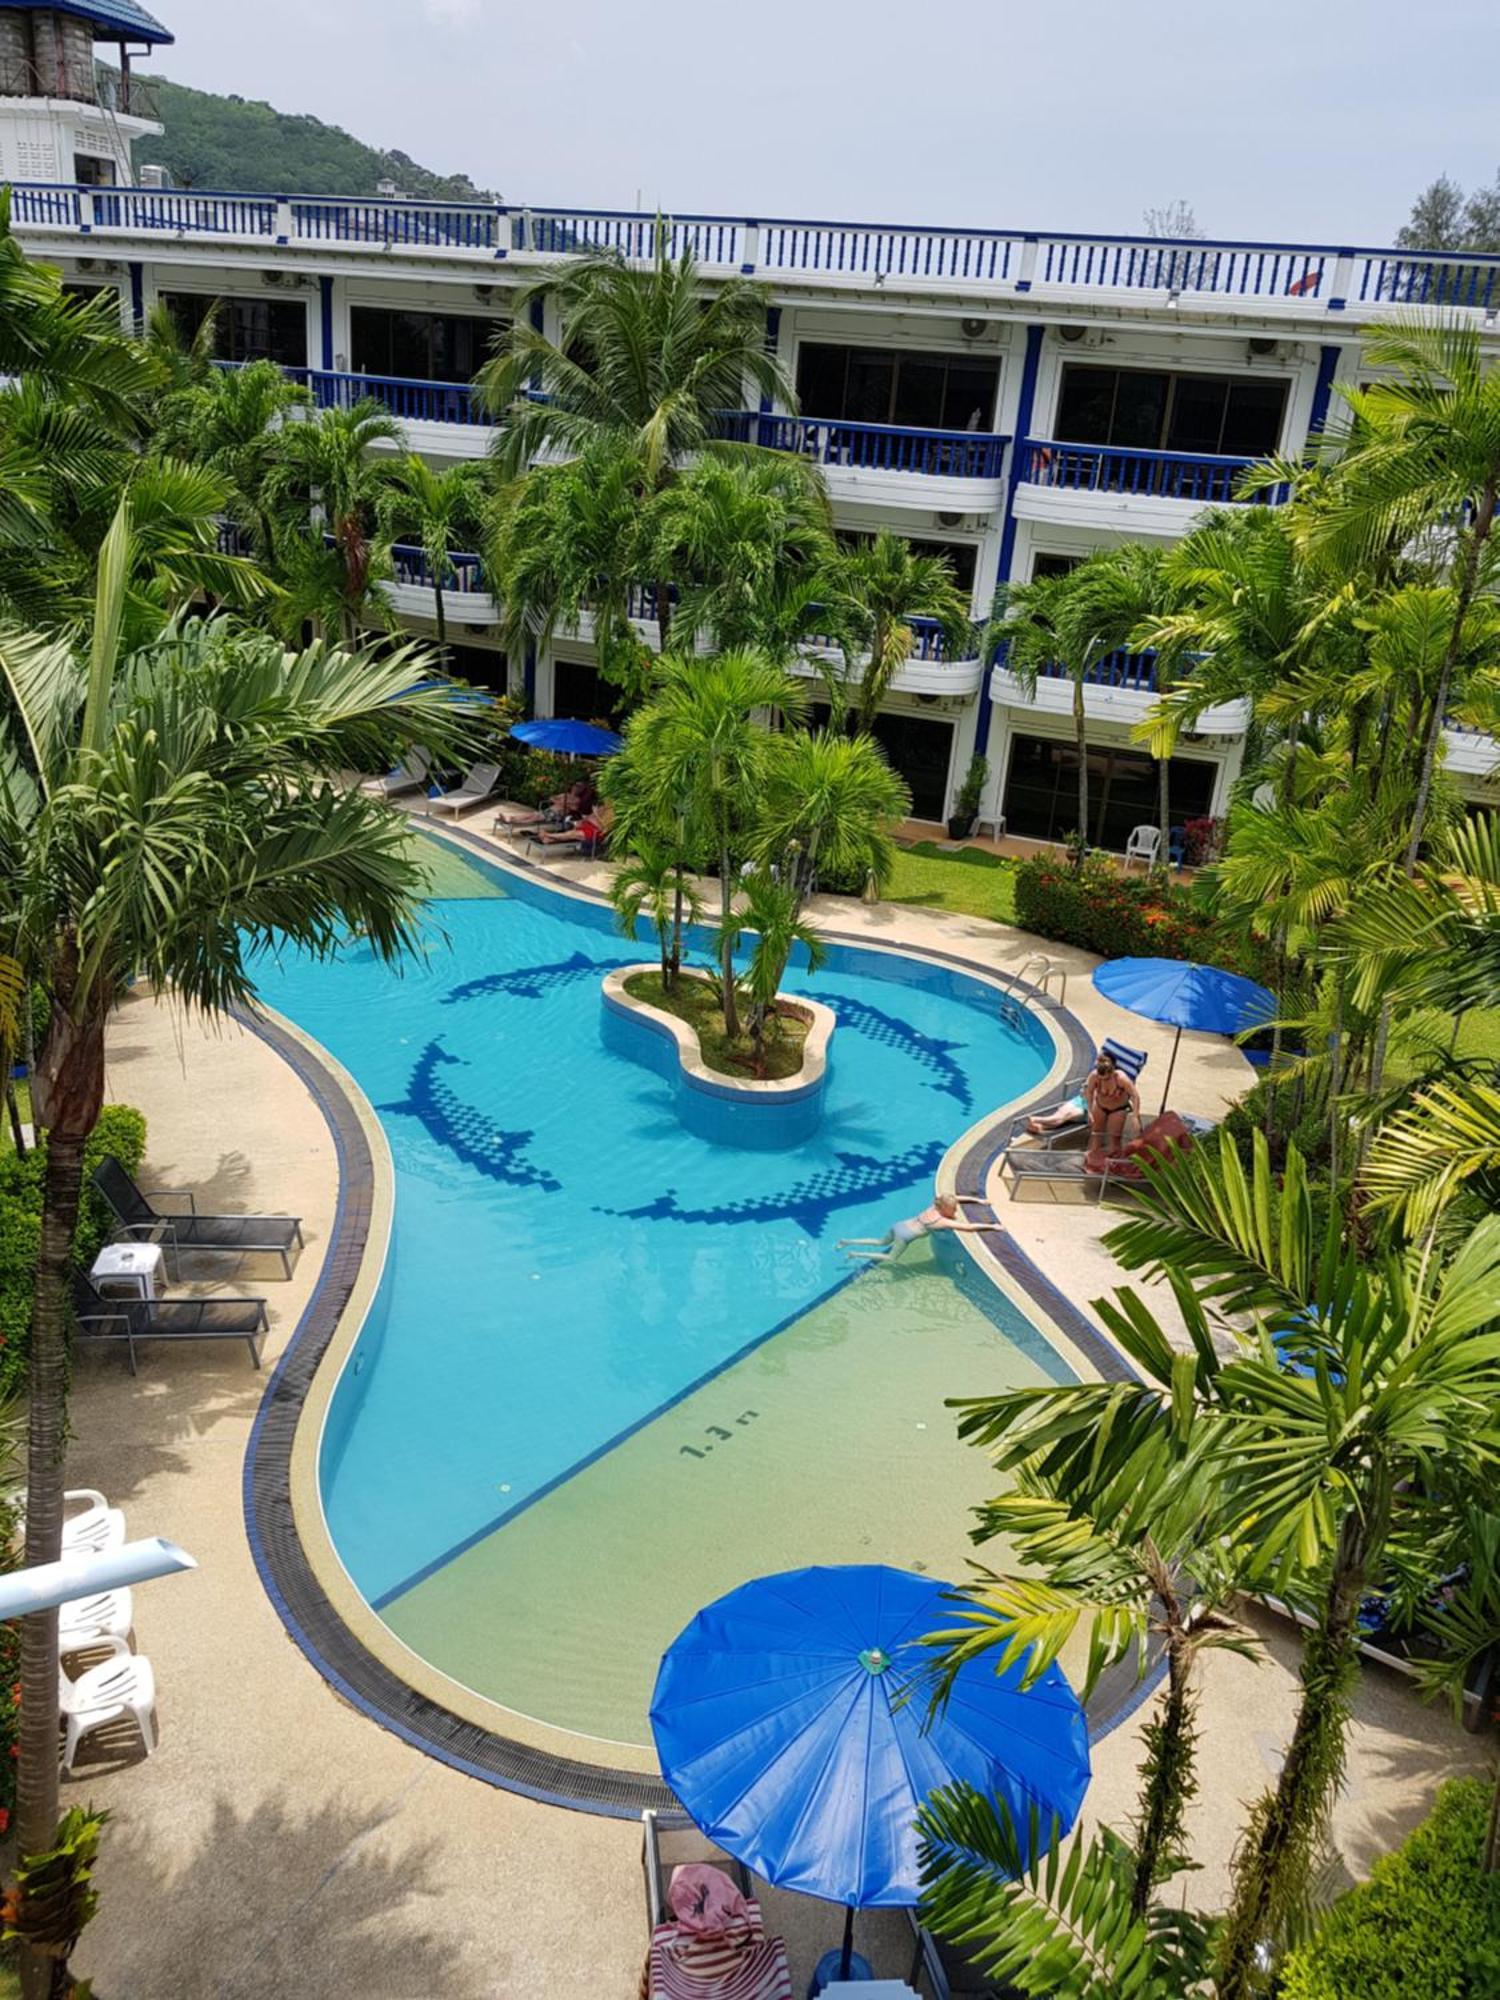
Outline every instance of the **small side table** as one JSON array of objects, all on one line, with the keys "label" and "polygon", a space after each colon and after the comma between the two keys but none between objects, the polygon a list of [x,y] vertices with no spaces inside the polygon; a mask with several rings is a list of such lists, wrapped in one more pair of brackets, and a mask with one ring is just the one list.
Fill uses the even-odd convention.
[{"label": "small side table", "polygon": [[159,1243],[119,1242],[104,1246],[96,1256],[90,1275],[100,1291],[113,1286],[117,1291],[128,1291],[142,1301],[156,1300],[163,1266],[163,1249]]}]

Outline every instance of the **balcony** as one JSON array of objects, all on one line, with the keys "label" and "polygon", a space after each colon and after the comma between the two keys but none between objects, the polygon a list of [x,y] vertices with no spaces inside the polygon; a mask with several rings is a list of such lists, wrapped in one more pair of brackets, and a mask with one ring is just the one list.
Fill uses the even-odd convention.
[{"label": "balcony", "polygon": [[[1122,650],[1103,656],[1084,677],[1084,707],[1087,720],[1134,725],[1150,715],[1158,689],[1155,651],[1132,653]],[[1048,714],[1072,714],[1073,690],[1072,678],[1060,662],[1039,670],[1034,693],[1028,695],[1018,677],[1007,667],[1002,646],[990,677],[990,699],[1003,706]],[[1248,699],[1222,704],[1205,711],[1196,724],[1195,735],[1241,737],[1248,725],[1251,710]]]},{"label": "balcony", "polygon": [[720,434],[727,439],[804,456],[822,467],[832,498],[849,503],[916,505],[941,511],[978,512],[995,509],[1003,502],[1003,473],[1008,437],[988,433],[917,428],[755,412],[723,412]]},{"label": "balcony", "polygon": [[[290,379],[309,388],[316,408],[348,408],[366,398],[375,400],[407,427],[411,448],[461,448],[469,457],[484,449],[488,438],[475,436],[476,431],[489,431],[492,422],[469,384],[441,382],[416,378],[394,378],[362,373],[290,368],[284,371]],[[454,436],[454,426],[463,432],[462,438]]]},{"label": "balcony", "polygon": [[1491,785],[1500,775],[1500,740],[1482,731],[1459,726],[1450,721],[1444,728],[1445,768],[1450,775],[1462,781],[1467,780],[1474,784]]},{"label": "balcony", "polygon": [[[1019,447],[1019,478],[1014,503],[1017,516],[1054,523],[1180,535],[1205,508],[1239,503],[1236,489],[1240,477],[1254,461],[1250,459],[1027,439]],[[1260,504],[1285,501],[1289,490],[1284,484],[1257,498]]]},{"label": "balcony", "polygon": [[[497,623],[501,611],[485,576],[481,557],[476,553],[450,551],[453,574],[442,584],[446,625],[481,626]],[[433,572],[425,552],[415,546],[396,544],[391,551],[393,578],[383,588],[393,608],[402,615],[435,622],[437,609]]]},{"label": "balcony", "polygon": [[[908,622],[912,635],[912,649],[905,663],[897,669],[891,683],[893,693],[968,697],[980,689],[983,679],[980,627],[976,627],[957,647],[950,647],[936,621],[913,616]],[[818,673],[817,661],[841,659],[839,648],[830,640],[808,639],[802,647],[802,656],[793,669],[806,677]]]},{"label": "balcony", "polygon": [[[1048,306],[1172,313],[1175,324],[1237,320],[1322,326],[1379,321],[1397,304],[1421,313],[1471,315],[1475,324],[1500,304],[1500,255],[1249,242],[1165,242],[1159,239],[688,214],[672,217],[603,209],[140,189],[113,190],[96,209],[97,189],[23,181],[14,188],[13,221],[22,233],[94,232],[212,245],[226,234],[289,250],[331,246],[387,260],[393,252],[427,265],[515,262],[534,271],[572,255],[608,248],[635,264],[650,261],[660,239],[674,258],[689,249],[711,277],[742,274],[837,291],[951,298],[968,310],[1025,297]],[[71,89],[82,95],[94,86],[80,76]]]}]

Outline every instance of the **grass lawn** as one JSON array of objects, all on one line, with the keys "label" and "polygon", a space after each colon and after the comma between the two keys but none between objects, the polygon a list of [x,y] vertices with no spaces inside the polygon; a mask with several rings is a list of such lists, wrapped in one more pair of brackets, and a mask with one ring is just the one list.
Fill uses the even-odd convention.
[{"label": "grass lawn", "polygon": [[[1445,1048],[1452,1031],[1452,1018],[1433,1009],[1394,1023],[1388,1065],[1391,1074],[1397,1077],[1412,1074],[1420,1065],[1418,1058],[1422,1049],[1430,1049],[1434,1041]],[[1475,1009],[1464,1016],[1456,1046],[1458,1055],[1500,1062],[1500,1009]]]},{"label": "grass lawn", "polygon": [[788,1012],[777,1016],[767,1029],[764,1070],[757,1073],[752,1046],[747,1034],[732,1041],[724,1035],[722,1012],[710,986],[701,978],[684,973],[671,993],[664,993],[659,972],[635,974],[625,982],[626,993],[678,1017],[696,1031],[705,1066],[723,1074],[741,1078],[759,1075],[775,1081],[797,1075],[801,1071],[803,1047],[810,1023],[804,1016]]},{"label": "grass lawn", "polygon": [[[29,1082],[19,1081],[15,1087],[20,1117],[23,1124],[31,1124],[31,1108]],[[8,1107],[0,1106],[0,1151],[10,1151],[13,1145]],[[5,2000],[5,1987],[0,1983],[0,2000]]]},{"label": "grass lawn", "polygon": [[969,845],[953,852],[932,841],[899,848],[895,866],[884,900],[900,904],[917,904],[1012,924],[1016,921],[1014,894],[1015,861]]}]

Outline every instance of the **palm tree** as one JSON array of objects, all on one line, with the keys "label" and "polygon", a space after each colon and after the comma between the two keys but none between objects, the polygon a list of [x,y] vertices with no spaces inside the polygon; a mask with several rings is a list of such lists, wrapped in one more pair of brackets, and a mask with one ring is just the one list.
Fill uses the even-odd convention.
[{"label": "palm tree", "polygon": [[[1429,1596],[1419,1609],[1419,1619],[1438,1646],[1437,1654],[1418,1661],[1418,1680],[1427,1696],[1447,1696],[1457,1717],[1462,1717],[1467,1694],[1480,1667],[1500,1651],[1500,1515],[1485,1505],[1486,1494],[1462,1497],[1449,1526],[1449,1541],[1460,1575],[1435,1603]],[[1500,1873],[1500,1770],[1497,1768],[1481,1864],[1487,1874]]]},{"label": "palm tree", "polygon": [[[919,617],[936,622],[946,643],[955,647],[973,635],[972,603],[956,584],[951,560],[945,555],[921,555],[901,534],[884,529],[840,552],[828,570],[828,602],[839,629],[848,634],[841,674],[828,675],[830,701],[836,714],[847,713],[850,733],[869,733],[899,668],[912,656],[914,642],[909,620]],[[856,650],[865,656],[857,663],[851,656]]]},{"label": "palm tree", "polygon": [[759,716],[776,711],[794,718],[801,715],[805,697],[801,688],[779,665],[753,649],[737,649],[705,660],[668,658],[656,698],[633,718],[628,741],[641,798],[666,822],[702,830],[702,846],[717,862],[720,886],[719,952],[725,1032],[733,1040],[740,1033],[732,957],[731,920],[738,866],[752,842],[756,810],[765,785],[770,736]]},{"label": "palm tree", "polygon": [[643,517],[635,459],[614,437],[606,435],[585,444],[576,458],[540,467],[501,494],[493,515],[487,560],[504,608],[503,636],[508,649],[517,656],[528,646],[549,644],[557,630],[575,628],[585,615],[591,619],[595,654],[602,676],[632,697],[644,691],[655,665],[632,620],[632,585],[643,572]]},{"label": "palm tree", "polygon": [[642,915],[648,917],[658,936],[663,991],[672,991],[681,970],[683,923],[697,921],[702,912],[700,898],[685,877],[681,858],[669,847],[643,842],[634,848],[615,871],[609,892],[621,932],[633,938]]},{"label": "palm tree", "polygon": [[480,465],[465,460],[440,470],[433,469],[418,453],[409,452],[383,470],[386,480],[377,502],[377,515],[387,544],[397,540],[412,540],[420,547],[433,581],[438,646],[446,652],[445,586],[457,575],[451,552],[477,544],[483,533],[486,485]]},{"label": "palm tree", "polygon": [[823,731],[789,730],[775,737],[769,746],[765,790],[758,818],[757,855],[763,866],[774,866],[796,891],[799,903],[815,891],[820,876],[885,886],[894,867],[895,850],[889,829],[909,812],[910,796],[904,780],[891,767],[877,741],[866,735],[850,737]]},{"label": "palm tree", "polygon": [[[1308,1605],[1314,1618],[1299,1671],[1303,1697],[1277,1784],[1254,1807],[1235,1862],[1231,1905],[1216,1950],[1219,2000],[1245,2000],[1254,1991],[1256,1950],[1281,1934],[1341,1777],[1363,1594],[1379,1581],[1402,1492],[1482,1477],[1497,1442],[1494,1414],[1500,1387],[1494,1328],[1500,1320],[1500,1216],[1487,1216],[1450,1260],[1362,1249],[1346,1240],[1336,1211],[1320,1243],[1302,1156],[1290,1146],[1279,1194],[1259,1136],[1249,1183],[1227,1136],[1215,1162],[1201,1152],[1153,1175],[1138,1216],[1112,1230],[1105,1242],[1126,1268],[1171,1278],[1194,1336],[1196,1397],[1209,1399],[1227,1494],[1260,1577]],[[1110,1313],[1107,1322],[1162,1398],[1157,1423],[1183,1431],[1182,1376],[1166,1343],[1142,1338],[1143,1307]],[[1219,1363],[1203,1307],[1212,1306],[1222,1335],[1249,1322],[1238,1359]],[[1289,1355],[1307,1372],[1287,1372]]]},{"label": "palm tree", "polygon": [[794,885],[757,868],[740,879],[740,900],[716,930],[715,943],[726,978],[732,976],[732,960],[747,929],[756,938],[743,981],[750,1004],[750,1031],[756,1074],[764,1076],[766,1027],[773,1014],[788,961],[798,944],[806,950],[810,972],[819,969],[827,954],[821,934],[801,915],[801,902]]},{"label": "palm tree", "polygon": [[138,401],[156,382],[151,362],[138,345],[124,339],[113,304],[107,293],[86,301],[65,294],[59,270],[30,261],[10,233],[10,188],[0,188],[0,376],[34,379],[49,395],[65,396],[123,432],[134,427]]},{"label": "palm tree", "polygon": [[1032,699],[1039,678],[1062,667],[1071,683],[1078,791],[1078,827],[1071,862],[1079,871],[1088,842],[1088,761],[1085,690],[1103,659],[1131,642],[1142,621],[1146,606],[1143,582],[1146,560],[1129,546],[1099,551],[1065,574],[1038,577],[1005,590],[998,599],[983,641],[986,656],[995,648],[1004,648],[1004,663]]},{"label": "palm tree", "polygon": [[262,562],[274,557],[274,524],[266,495],[267,481],[282,447],[284,433],[293,412],[311,407],[310,391],[291,381],[271,361],[255,361],[230,369],[211,369],[205,378],[163,398],[154,421],[150,443],[153,454],[185,462],[222,477],[229,490],[228,513],[248,534]]},{"label": "palm tree", "polygon": [[[313,650],[289,657],[269,635],[218,620],[180,625],[128,655],[119,645],[133,550],[128,498],[104,543],[89,647],[11,627],[0,631],[2,852],[24,860],[0,885],[0,951],[38,966],[52,1005],[32,1084],[37,1120],[47,1133],[43,1215],[29,1362],[27,1562],[48,1563],[60,1555],[63,1505],[69,1267],[85,1145],[101,1107],[108,1014],[127,980],[140,975],[208,1013],[255,1000],[250,958],[274,938],[317,953],[333,953],[349,926],[380,956],[393,959],[413,943],[423,875],[398,818],[336,781],[341,771],[387,763],[412,739],[453,746],[460,721],[412,647],[379,657]],[[39,1612],[23,1625],[18,1836],[23,1853],[46,1847],[58,1814],[57,1615]]]},{"label": "palm tree", "polygon": [[286,428],[265,491],[278,520],[277,547],[299,609],[310,608],[336,625],[345,643],[354,643],[372,607],[372,590],[378,578],[377,548],[373,538],[381,500],[390,482],[390,462],[371,455],[375,444],[402,441],[401,426],[377,401],[368,397],[348,407],[332,407]]},{"label": "palm tree", "polygon": [[[519,299],[509,339],[475,379],[480,397],[501,426],[495,448],[503,477],[520,478],[542,454],[575,456],[604,437],[613,440],[633,461],[638,498],[644,503],[663,490],[691,457],[713,443],[724,411],[741,409],[747,392],[793,407],[795,399],[783,368],[766,346],[767,290],[738,277],[706,290],[691,252],[670,256],[670,225],[658,220],[654,261],[642,269],[608,253],[581,255]],[[653,577],[660,650],[669,644],[672,605],[664,577]],[[530,306],[542,300],[554,305],[562,329],[557,342],[530,324]]]},{"label": "palm tree", "polygon": [[214,373],[217,338],[222,309],[220,300],[211,301],[193,333],[186,335],[166,300],[158,300],[147,315],[140,342],[155,374],[158,392],[167,396],[190,388],[205,386]]},{"label": "palm tree", "polygon": [[[1018,1567],[1000,1573],[986,1568],[955,1596],[960,1623],[925,1639],[938,1655],[936,1701],[945,1701],[958,1671],[971,1660],[998,1652],[997,1672],[1024,1659],[1020,1686],[1030,1686],[1082,1630],[1088,1634],[1088,1652],[1079,1691],[1086,1702],[1103,1672],[1134,1652],[1144,1675],[1152,1636],[1160,1638],[1168,1672],[1157,1716],[1149,1724],[1128,1905],[1132,1920],[1145,1919],[1156,1885],[1182,1866],[1186,1853],[1185,1812],[1194,1794],[1196,1666],[1203,1651],[1229,1649],[1255,1658],[1254,1641],[1223,1613],[1246,1569],[1228,1542],[1211,1530],[1219,1495],[1212,1467],[1190,1462],[1184,1468],[1134,1462],[1097,1481],[1078,1463],[1051,1477],[1032,1464],[1016,1467],[1011,1489],[977,1510],[976,1542],[1002,1539]],[[981,1399],[964,1403],[959,1434],[982,1447],[1004,1433],[991,1432],[993,1405]]]},{"label": "palm tree", "polygon": [[1308,532],[1337,561],[1358,564],[1376,544],[1437,544],[1450,569],[1452,592],[1450,623],[1426,720],[1405,860],[1406,873],[1413,876],[1421,850],[1442,735],[1465,650],[1471,607],[1489,579],[1492,534],[1500,498],[1500,378],[1489,364],[1477,329],[1456,323],[1439,327],[1392,325],[1367,332],[1362,350],[1369,365],[1399,371],[1361,387],[1339,385],[1351,419],[1346,435],[1330,435],[1329,446],[1343,450],[1324,511]]},{"label": "palm tree", "polygon": [[655,498],[644,526],[643,574],[672,579],[679,595],[672,622],[676,648],[687,652],[702,638],[716,651],[750,645],[789,665],[807,638],[826,635],[838,612],[828,578],[838,561],[827,494],[820,471],[794,455],[757,451],[699,458]]}]

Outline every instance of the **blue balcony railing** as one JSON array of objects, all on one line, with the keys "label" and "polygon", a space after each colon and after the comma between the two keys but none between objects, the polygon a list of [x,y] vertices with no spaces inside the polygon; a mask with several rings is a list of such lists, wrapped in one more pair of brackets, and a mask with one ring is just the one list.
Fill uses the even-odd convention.
[{"label": "blue balcony railing", "polygon": [[350,407],[364,398],[372,398],[401,420],[484,426],[492,422],[468,383],[450,383],[414,378],[395,378],[369,374],[290,368],[285,371],[289,378],[309,387],[317,408]]},{"label": "blue balcony railing", "polygon": [[981,628],[975,626],[958,643],[950,643],[936,621],[914,615],[906,621],[912,634],[910,658],[927,662],[958,664],[976,661],[980,655]]},{"label": "blue balcony railing", "polygon": [[1009,438],[987,433],[916,428],[754,412],[722,412],[721,435],[730,440],[803,455],[824,466],[944,477],[999,480]]},{"label": "blue balcony railing", "polygon": [[646,262],[661,243],[673,257],[690,250],[707,271],[813,280],[860,289],[889,284],[911,290],[1077,300],[1098,296],[1192,306],[1209,303],[1303,316],[1347,313],[1365,320],[1384,317],[1393,305],[1487,313],[1500,303],[1500,255],[1225,240],[1205,242],[1055,232],[685,214],[662,218],[637,211],[170,189],[97,188],[24,181],[14,186],[13,217],[19,228],[220,240],[228,235],[277,247],[329,245],[448,259],[542,258],[602,250]]},{"label": "blue balcony railing", "polygon": [[[1021,481],[1029,485],[1089,492],[1187,501],[1199,504],[1223,504],[1236,500],[1238,479],[1254,461],[1246,458],[1135,449],[1028,439],[1021,445]],[[1279,502],[1287,499],[1288,489],[1283,485],[1253,497],[1262,502]]]},{"label": "blue balcony railing", "polygon": [[[1156,652],[1152,650],[1135,653],[1119,650],[1104,656],[1084,674],[1084,684],[1153,695],[1157,691]],[[1070,679],[1067,667],[1058,662],[1052,662],[1039,669],[1039,678]]]},{"label": "blue balcony railing", "polygon": [[[452,573],[442,582],[445,593],[461,596],[491,594],[489,583],[485,575],[482,557],[476,553],[449,550]],[[395,580],[402,585],[434,589],[433,569],[425,551],[413,545],[394,544],[391,551]]]}]

